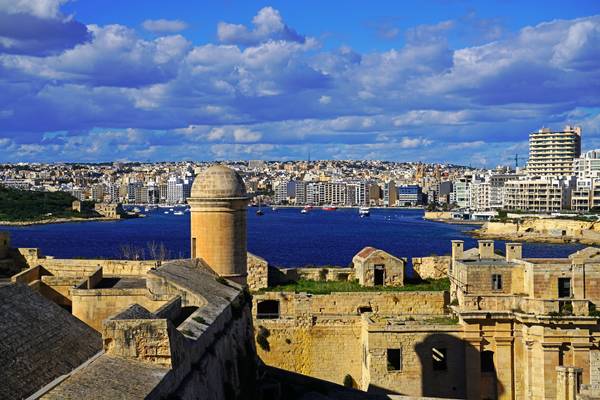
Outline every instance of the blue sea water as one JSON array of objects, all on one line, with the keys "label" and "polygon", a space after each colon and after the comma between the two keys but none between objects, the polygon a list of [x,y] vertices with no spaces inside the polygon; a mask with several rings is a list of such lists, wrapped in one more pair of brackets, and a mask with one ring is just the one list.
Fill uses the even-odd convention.
[{"label": "blue sea water", "polygon": [[[253,207],[248,212],[248,250],[268,260],[271,265],[290,267],[309,265],[348,265],[355,254],[367,245],[380,248],[400,257],[412,257],[449,254],[451,249],[450,241],[454,239],[464,239],[466,249],[475,246],[477,241],[466,234],[473,226],[453,225],[423,220],[422,210],[372,209],[370,218],[359,218],[357,209],[340,209],[336,211],[324,211],[317,209],[303,215],[298,208],[282,208],[275,211],[264,207],[265,216],[257,216]],[[189,212],[182,215],[164,214],[164,209],[157,209],[144,218],[105,222],[69,223],[20,227],[0,227],[11,232],[13,247],[40,247],[43,254],[63,258],[118,258],[122,256],[122,245],[146,248],[149,242],[163,243],[173,257],[189,257],[190,229]],[[526,243],[523,252],[525,257],[564,257],[582,248],[580,244],[552,244]],[[504,249],[504,242],[496,241],[497,248]]]}]

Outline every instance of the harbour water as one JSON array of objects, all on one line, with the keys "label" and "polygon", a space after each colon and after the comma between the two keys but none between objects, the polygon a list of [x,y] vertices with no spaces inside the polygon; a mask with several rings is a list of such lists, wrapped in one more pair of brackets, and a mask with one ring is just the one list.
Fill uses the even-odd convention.
[{"label": "harbour water", "polygon": [[[348,265],[355,254],[366,245],[383,249],[399,257],[413,257],[450,254],[450,239],[465,239],[465,249],[476,245],[476,241],[464,232],[475,227],[463,225],[453,225],[423,220],[423,211],[398,209],[372,209],[369,217],[360,219],[357,209],[339,209],[335,211],[324,211],[317,208],[303,215],[298,208],[281,208],[275,211],[264,206],[264,216],[257,216],[254,208],[248,208],[248,251],[267,259],[272,265],[287,267],[311,265]],[[148,243],[163,243],[173,257],[189,257],[189,212],[182,215],[164,214],[165,209],[159,209],[150,212],[146,218],[106,222],[69,223],[20,227],[0,227],[11,232],[13,247],[40,247],[44,254],[64,258],[122,258],[124,246],[148,249]],[[552,244],[526,243],[523,252],[525,257],[564,257],[585,246],[577,244]],[[503,250],[503,241],[497,241],[496,246]]]}]

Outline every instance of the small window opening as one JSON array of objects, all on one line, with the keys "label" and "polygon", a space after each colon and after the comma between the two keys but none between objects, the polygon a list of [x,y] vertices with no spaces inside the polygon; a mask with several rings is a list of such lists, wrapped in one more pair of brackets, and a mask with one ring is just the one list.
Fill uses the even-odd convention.
[{"label": "small window opening", "polygon": [[493,351],[483,351],[481,354],[481,372],[495,372],[495,369],[493,357],[494,354]]},{"label": "small window opening", "polygon": [[279,318],[279,307],[280,305],[278,300],[265,300],[257,303],[257,319],[275,319]]},{"label": "small window opening", "polygon": [[390,371],[399,371],[402,369],[401,350],[402,349],[387,349],[387,370]]},{"label": "small window opening", "polygon": [[434,371],[446,371],[447,369],[446,348],[434,348],[436,347],[432,348],[432,366]]}]

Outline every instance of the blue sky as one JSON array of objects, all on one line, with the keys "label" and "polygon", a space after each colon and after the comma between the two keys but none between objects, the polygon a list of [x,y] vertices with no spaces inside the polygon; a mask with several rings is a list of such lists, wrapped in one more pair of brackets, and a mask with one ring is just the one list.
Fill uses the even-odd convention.
[{"label": "blue sky", "polygon": [[263,159],[279,160],[313,158],[448,162],[485,166],[509,163],[516,153],[526,157],[528,133],[543,126],[559,128],[568,123],[582,125],[584,149],[600,148],[600,1],[465,1],[437,0],[409,2],[320,1],[231,1],[213,2],[117,0],[0,0],[0,162],[57,161]]}]

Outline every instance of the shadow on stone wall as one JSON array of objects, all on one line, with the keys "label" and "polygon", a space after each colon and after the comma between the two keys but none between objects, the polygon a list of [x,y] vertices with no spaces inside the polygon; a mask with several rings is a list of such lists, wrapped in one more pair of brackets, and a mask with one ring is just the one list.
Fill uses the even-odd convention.
[{"label": "shadow on stone wall", "polygon": [[[327,381],[280,369],[268,366],[264,366],[264,373],[262,381],[262,398],[265,400],[306,400],[310,399],[349,400],[380,400],[389,399],[387,395],[369,393],[346,387]],[[274,384],[269,389],[269,381]]]},{"label": "shadow on stone wall", "polygon": [[[484,361],[479,350],[467,342],[454,336],[445,334],[432,334],[414,347],[421,364],[422,372],[421,386],[423,396],[446,398],[469,398],[496,399],[504,393],[503,388],[496,378],[496,371],[493,361],[493,357],[489,357]],[[471,369],[467,370],[467,359],[473,360]]]}]

